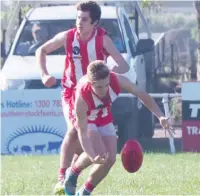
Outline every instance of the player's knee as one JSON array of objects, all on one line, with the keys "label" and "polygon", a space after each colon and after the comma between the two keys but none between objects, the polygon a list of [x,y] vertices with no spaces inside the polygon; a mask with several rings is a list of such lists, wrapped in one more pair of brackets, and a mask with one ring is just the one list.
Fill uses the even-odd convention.
[{"label": "player's knee", "polygon": [[80,155],[83,151],[83,150],[78,139],[76,141],[76,145],[75,143],[76,147],[75,153],[78,155]]},{"label": "player's knee", "polygon": [[77,139],[77,135],[76,130],[69,130],[66,134],[64,138],[62,143],[61,148],[65,148],[64,149],[70,146],[74,145],[74,144]]},{"label": "player's knee", "polygon": [[71,128],[73,129],[68,130],[65,136],[64,140],[73,140],[73,141],[77,139],[78,138],[76,129],[75,128]]}]

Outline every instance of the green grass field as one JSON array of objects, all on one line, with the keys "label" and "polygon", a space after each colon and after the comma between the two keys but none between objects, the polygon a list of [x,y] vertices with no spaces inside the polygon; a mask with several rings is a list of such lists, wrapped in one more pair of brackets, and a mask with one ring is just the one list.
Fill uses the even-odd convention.
[{"label": "green grass field", "polygon": [[[163,194],[168,195],[200,195],[200,154],[182,153],[174,155],[163,154],[148,153],[144,155],[144,161],[140,170],[134,174],[127,173],[122,167],[119,154],[116,163],[105,180],[97,187],[92,195],[159,195]],[[59,158],[58,156],[2,156],[2,174],[1,179],[2,195],[50,195],[57,179],[57,174]],[[88,168],[79,178],[78,186],[80,187],[86,178],[89,171]]]}]

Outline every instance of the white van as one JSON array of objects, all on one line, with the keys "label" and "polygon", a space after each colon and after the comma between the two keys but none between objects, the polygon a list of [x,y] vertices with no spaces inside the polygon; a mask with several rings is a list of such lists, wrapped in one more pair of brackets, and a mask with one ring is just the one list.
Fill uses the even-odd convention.
[{"label": "white van", "polygon": [[[39,101],[42,93],[39,92],[47,93],[46,87],[42,84],[38,67],[36,63],[35,52],[38,47],[46,41],[52,38],[58,33],[75,27],[76,13],[76,8],[72,5],[62,5],[58,6],[38,7],[28,11],[18,30],[1,72],[3,80],[1,83],[2,89],[11,90],[31,91],[38,92],[37,95]],[[153,42],[151,39],[139,40],[135,32],[125,11],[122,7],[108,6],[101,6],[102,14],[99,26],[105,29],[122,55],[130,66],[129,72],[125,74],[132,82],[137,83],[138,86],[144,90],[146,90],[147,83],[146,76],[146,68],[145,59],[143,53],[148,52],[153,48]],[[113,105],[113,113],[115,120],[115,122],[118,126],[118,132],[122,142],[121,147],[128,138],[143,136],[142,131],[139,126],[143,113],[141,107],[138,107],[138,102],[136,98],[126,96],[128,97],[119,97]],[[53,52],[47,56],[47,68],[50,74],[57,78],[57,85],[52,87],[51,92],[54,88],[59,97],[60,96],[57,89],[61,90],[61,80],[65,63],[65,52],[64,47]],[[150,113],[149,118],[150,123],[150,127],[148,126],[149,131],[146,135],[152,137],[153,133],[153,127]],[[116,63],[110,56],[108,59],[108,65],[112,67]],[[148,110],[145,110],[145,116],[146,114]]]}]

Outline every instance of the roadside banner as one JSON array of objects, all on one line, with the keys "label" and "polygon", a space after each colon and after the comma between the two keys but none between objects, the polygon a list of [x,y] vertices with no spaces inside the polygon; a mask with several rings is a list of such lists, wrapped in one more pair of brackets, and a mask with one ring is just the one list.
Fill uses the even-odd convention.
[{"label": "roadside banner", "polygon": [[183,83],[182,90],[182,140],[182,147],[183,151],[188,152],[200,152],[200,82],[185,82],[187,83]]},{"label": "roadside banner", "polygon": [[30,155],[38,154],[54,154],[59,153],[62,141],[67,129],[62,110],[61,97],[61,89],[41,89],[39,90],[13,90],[5,91],[1,92],[1,154],[19,155],[24,154],[32,154]]}]

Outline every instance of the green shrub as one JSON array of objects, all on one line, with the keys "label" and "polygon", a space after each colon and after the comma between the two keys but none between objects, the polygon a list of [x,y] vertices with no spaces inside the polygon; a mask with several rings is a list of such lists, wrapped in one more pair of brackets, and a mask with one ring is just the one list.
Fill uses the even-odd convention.
[{"label": "green shrub", "polygon": [[174,119],[172,120],[178,121],[182,119],[182,103],[181,98],[172,98],[170,103],[170,107],[171,117]]}]

